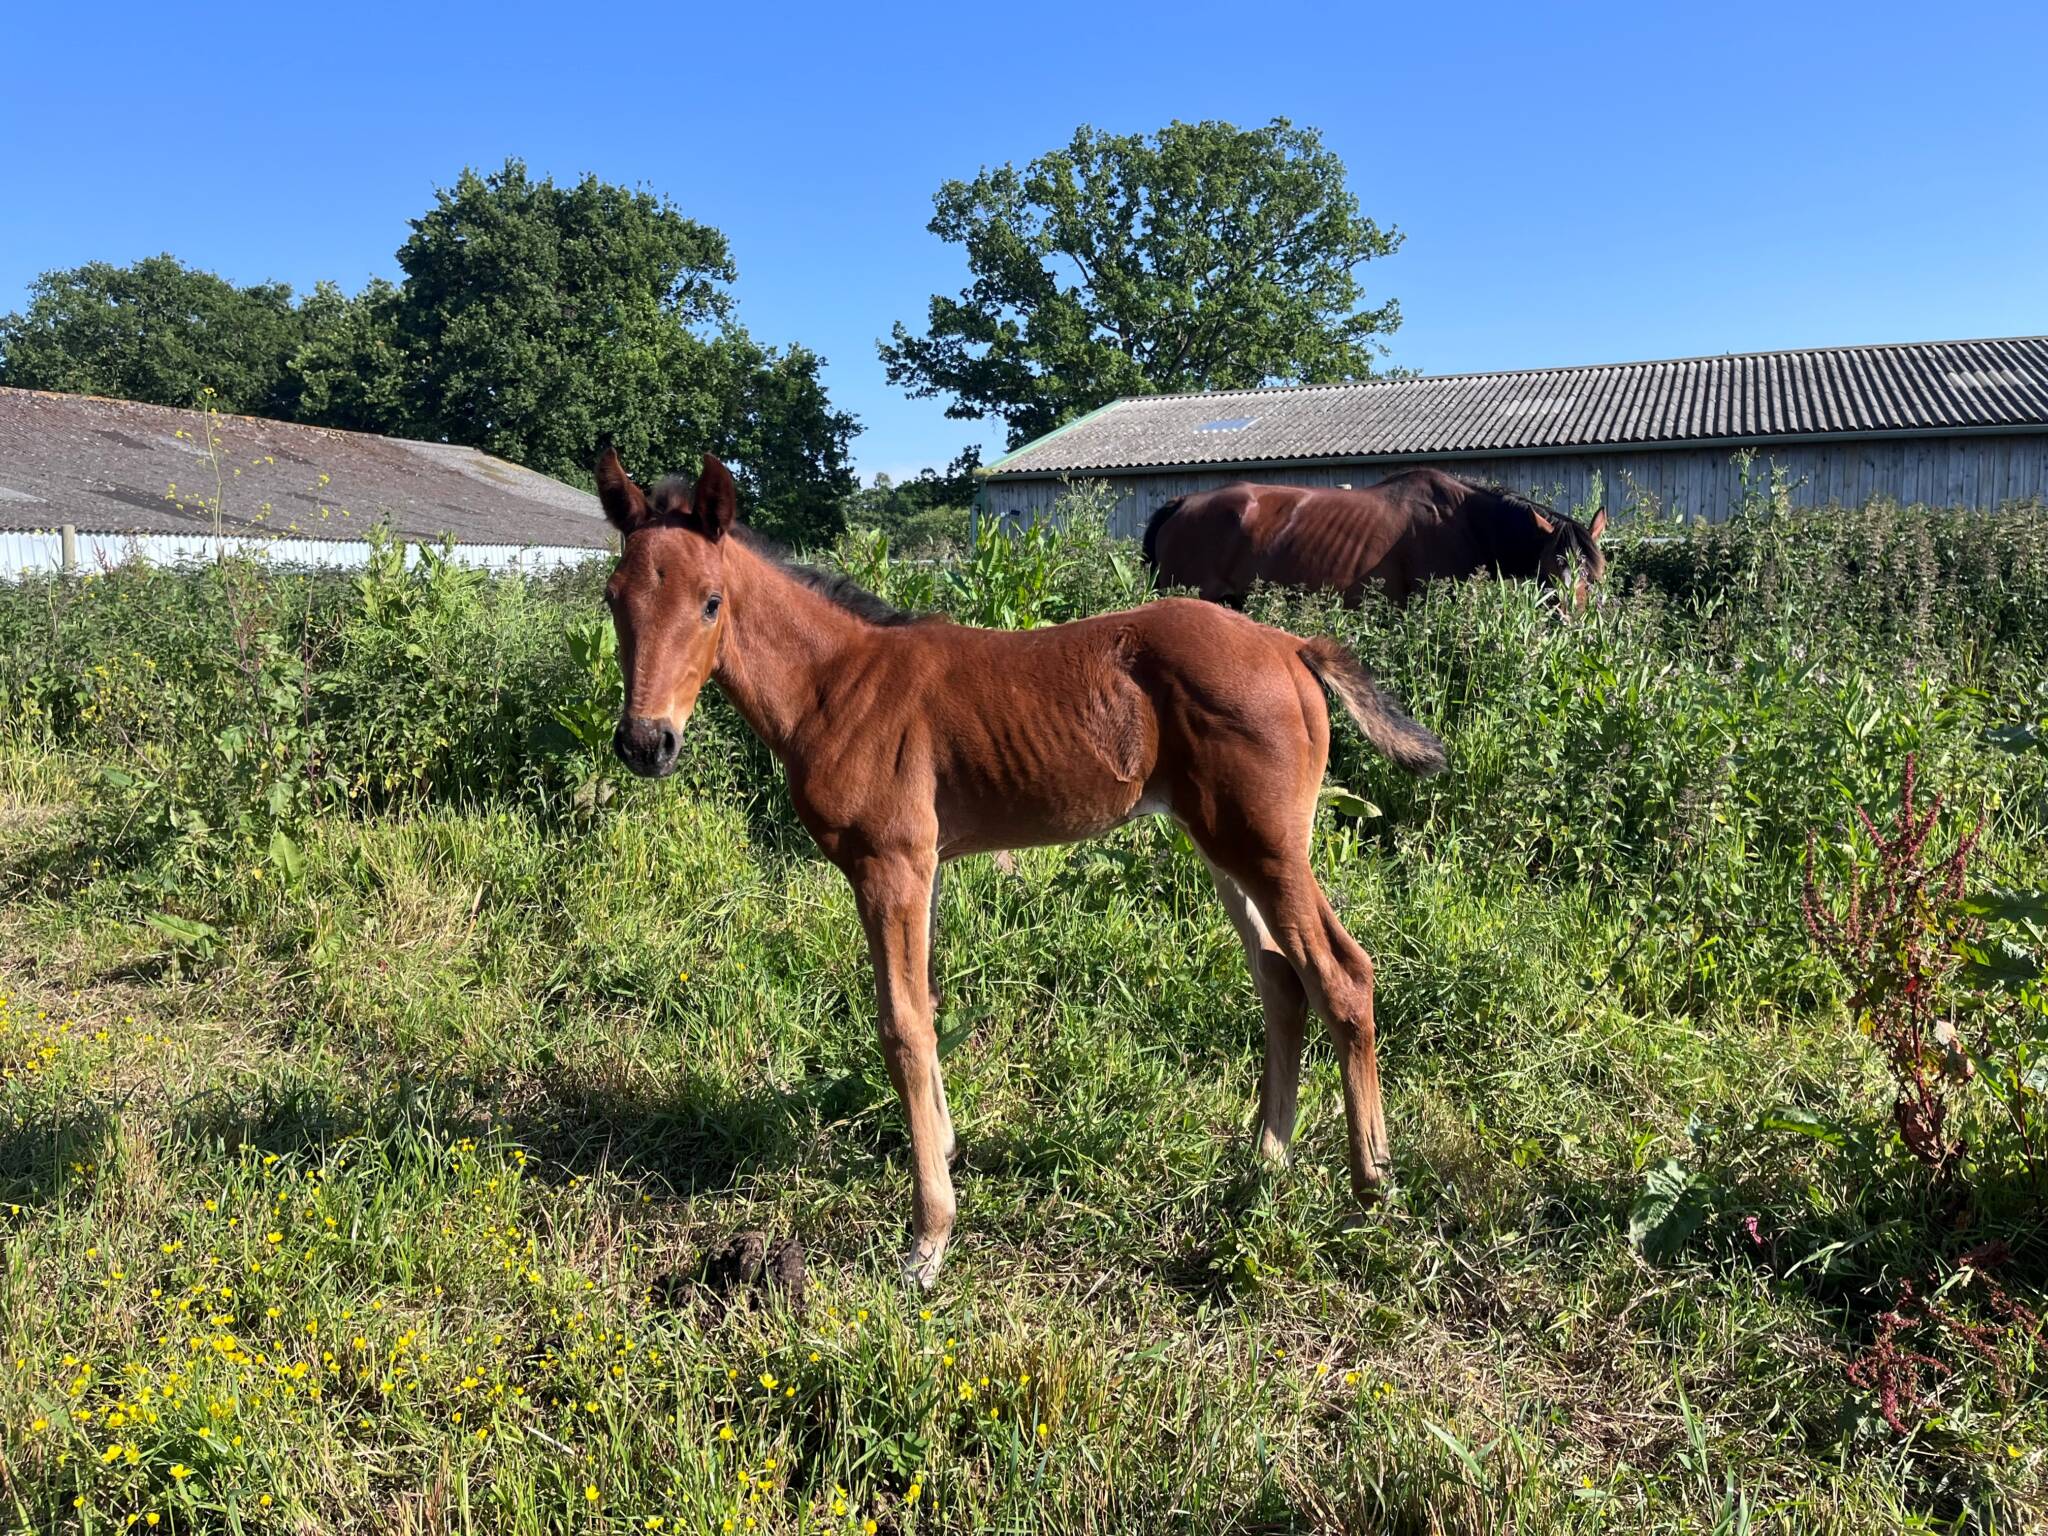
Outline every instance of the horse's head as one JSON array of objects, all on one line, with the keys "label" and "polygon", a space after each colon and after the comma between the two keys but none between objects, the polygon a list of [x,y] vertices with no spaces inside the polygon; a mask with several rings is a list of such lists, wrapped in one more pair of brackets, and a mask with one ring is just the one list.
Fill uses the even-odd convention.
[{"label": "horse's head", "polygon": [[1590,525],[1582,525],[1569,516],[1545,513],[1532,508],[1531,515],[1542,542],[1535,573],[1542,583],[1568,593],[1571,609],[1581,611],[1587,606],[1590,585],[1601,583],[1606,575],[1606,558],[1598,543],[1607,525],[1606,509],[1597,511]]},{"label": "horse's head", "polygon": [[693,489],[673,479],[665,480],[649,495],[628,476],[609,442],[601,451],[596,468],[598,493],[607,518],[623,534],[622,555],[604,590],[615,626],[625,693],[613,747],[627,767],[643,777],[663,777],[677,766],[681,735],[702,687],[716,666],[726,623],[722,587],[726,535],[735,518],[737,497],[733,478],[718,459],[708,455]]}]

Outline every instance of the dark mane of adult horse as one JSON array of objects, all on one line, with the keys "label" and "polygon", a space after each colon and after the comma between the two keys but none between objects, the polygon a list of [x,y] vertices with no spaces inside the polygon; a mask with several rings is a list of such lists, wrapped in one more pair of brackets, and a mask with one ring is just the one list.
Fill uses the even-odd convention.
[{"label": "dark mane of adult horse", "polygon": [[1401,603],[1428,580],[1485,573],[1572,585],[1582,601],[1587,582],[1604,578],[1606,562],[1597,542],[1606,522],[1604,510],[1589,525],[1520,497],[1430,468],[1405,471],[1364,490],[1234,483],[1167,502],[1154,512],[1144,532],[1143,554],[1163,585],[1195,588],[1205,598],[1238,606],[1258,581],[1293,587],[1336,590],[1355,601],[1369,582],[1380,582],[1391,600]]}]

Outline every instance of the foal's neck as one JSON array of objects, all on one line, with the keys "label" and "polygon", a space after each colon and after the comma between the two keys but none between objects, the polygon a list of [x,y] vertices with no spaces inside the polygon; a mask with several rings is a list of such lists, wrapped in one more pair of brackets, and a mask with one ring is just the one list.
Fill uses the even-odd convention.
[{"label": "foal's neck", "polygon": [[843,664],[847,652],[869,627],[738,539],[730,539],[723,554],[727,617],[714,679],[752,729],[779,757],[787,754],[801,725],[810,717],[825,680]]}]

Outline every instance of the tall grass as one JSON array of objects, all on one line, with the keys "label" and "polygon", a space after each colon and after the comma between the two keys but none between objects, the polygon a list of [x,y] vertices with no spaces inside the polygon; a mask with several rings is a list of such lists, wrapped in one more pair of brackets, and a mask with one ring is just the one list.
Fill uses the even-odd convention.
[{"label": "tall grass", "polygon": [[[1363,1229],[1347,1226],[1335,1073],[1315,1048],[1296,1167],[1264,1176],[1246,1155],[1259,1026],[1242,960],[1191,849],[1160,825],[950,874],[940,917],[949,1085],[965,1142],[961,1245],[937,1299],[905,1300],[884,1282],[906,1209],[901,1126],[873,1045],[870,983],[849,895],[796,825],[771,760],[716,699],[692,721],[681,784],[626,781],[604,755],[617,692],[591,569],[533,582],[387,558],[348,580],[241,564],[0,588],[0,1238],[4,1238],[1,1505],[23,1529],[163,1528],[762,1529],[1739,1529],[2024,1528],[2042,1507],[2047,1407],[2033,1334],[1990,1298],[2038,1306],[2044,1253],[2035,1191],[2001,1155],[2001,1098],[1957,1090],[1972,1179],[1934,1178],[1898,1139],[1886,1064],[1842,1006],[1856,986],[1815,949],[1800,907],[1810,838],[1822,882],[1846,888],[1872,850],[1855,810],[1895,804],[1905,759],[1947,796],[1933,852],[1978,828],[1972,867],[2004,889],[2048,885],[2048,756],[2005,750],[1993,733],[2048,715],[2048,520],[1875,507],[1621,540],[1604,601],[1580,619],[1524,586],[1442,586],[1400,611],[1263,593],[1259,618],[1347,640],[1451,747],[1453,772],[1423,783],[1396,775],[1340,727],[1316,857],[1331,894],[1376,958],[1398,1192]],[[892,599],[973,622],[1034,626],[1145,599],[1141,570],[1085,498],[1059,523],[933,563],[854,537],[826,555]],[[742,1226],[800,1235],[814,1268],[810,1309],[718,1301],[692,1283],[700,1253]],[[1936,1358],[1893,1424],[1872,1348]],[[1899,1285],[1933,1276],[1940,1312],[1905,1312]]]}]

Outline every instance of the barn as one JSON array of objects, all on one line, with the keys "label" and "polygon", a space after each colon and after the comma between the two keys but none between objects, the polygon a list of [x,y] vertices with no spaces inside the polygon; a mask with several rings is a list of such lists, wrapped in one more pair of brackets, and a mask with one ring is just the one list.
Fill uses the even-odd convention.
[{"label": "barn", "polygon": [[982,516],[1025,521],[1052,505],[1070,480],[1105,480],[1117,494],[1112,530],[1135,537],[1159,503],[1242,478],[1303,485],[1368,485],[1394,472],[1428,464],[1565,507],[1589,507],[1597,491],[1609,510],[1720,521],[1741,501],[1746,455],[1751,484],[1767,484],[1773,467],[1783,472],[1795,505],[1860,504],[1872,498],[1988,509],[2048,497],[2048,336],[1764,352],[1633,363],[1119,399],[1014,451],[985,470],[977,505]]},{"label": "barn", "polygon": [[579,562],[608,547],[612,535],[593,495],[474,449],[82,395],[0,388],[0,578],[63,568],[93,569],[139,555],[162,564],[234,550],[261,551],[299,566],[346,567],[363,563],[375,527],[414,544],[454,539],[459,563],[532,570]]}]

